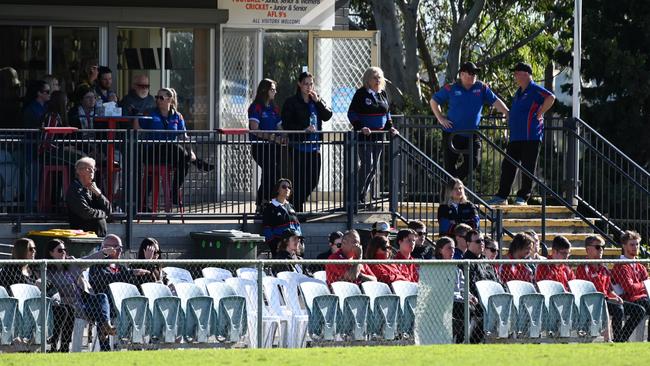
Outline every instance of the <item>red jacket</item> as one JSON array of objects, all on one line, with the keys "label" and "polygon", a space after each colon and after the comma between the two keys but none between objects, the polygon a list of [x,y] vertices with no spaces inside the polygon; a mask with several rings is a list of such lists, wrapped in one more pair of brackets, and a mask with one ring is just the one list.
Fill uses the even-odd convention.
[{"label": "red jacket", "polygon": [[[534,274],[531,268],[525,264],[521,263],[516,264],[502,264],[498,271],[499,277],[502,283],[506,285],[508,281],[516,280],[528,282],[534,282]],[[509,255],[509,259],[515,259],[513,257]]]},{"label": "red jacket", "polygon": [[409,281],[410,279],[401,270],[400,265],[396,264],[373,264],[369,266],[377,280],[377,281],[387,283],[385,284],[390,284],[395,281]]},{"label": "red jacket", "polygon": [[[399,265],[402,272],[407,279],[405,280],[412,282],[419,282],[419,266],[415,264],[402,264]],[[394,259],[401,260],[412,260],[414,259],[410,254],[407,258],[402,255],[400,251],[395,255]]]},{"label": "red jacket", "polygon": [[563,264],[556,265],[548,264],[540,264],[537,268],[535,279],[537,283],[538,282],[544,280],[550,280],[559,282],[563,284],[565,290],[569,291],[568,285],[568,281],[575,279],[575,276],[572,270],[567,266]]},{"label": "red jacket", "polygon": [[[343,281],[342,277],[345,273],[351,266],[350,264],[326,264],[325,267],[327,279],[327,284],[329,285],[334,282]],[[338,251],[330,255],[327,259],[338,260],[350,260],[343,253],[340,249]],[[361,273],[367,275],[375,276],[373,272],[367,265],[362,265]],[[356,280],[355,283],[359,283]]]},{"label": "red jacket", "polygon": [[615,264],[612,270],[612,278],[614,283],[618,284],[622,287],[624,292],[621,297],[627,301],[632,302],[649,297],[643,282],[648,278],[646,267],[639,263],[627,263],[625,264]]},{"label": "red jacket", "polygon": [[607,298],[614,299],[616,297],[611,284],[611,275],[607,267],[601,264],[586,264],[582,265],[579,265],[576,270],[576,278],[579,279],[589,281],[593,283],[597,291],[604,293]]}]

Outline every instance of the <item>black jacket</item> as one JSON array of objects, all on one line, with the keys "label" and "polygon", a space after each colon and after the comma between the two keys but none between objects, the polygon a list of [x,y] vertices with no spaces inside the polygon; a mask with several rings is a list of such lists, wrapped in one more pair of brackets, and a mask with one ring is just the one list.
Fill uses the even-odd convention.
[{"label": "black jacket", "polygon": [[109,200],[103,195],[97,197],[92,195],[92,193],[82,185],[77,178],[71,184],[67,192],[66,197],[67,204],[71,229],[78,229],[95,232],[98,236],[102,237],[106,235],[107,229],[106,220],[109,215],[111,210]]},{"label": "black jacket", "polygon": [[[277,273],[285,271],[292,272],[296,272],[306,274],[308,274],[304,272],[305,267],[301,265],[297,263],[295,264],[286,264],[276,265],[272,266],[271,270],[273,274],[277,276]],[[285,250],[279,250],[273,257],[273,259],[284,260],[302,260],[303,258],[299,256],[291,254]]]},{"label": "black jacket", "polygon": [[[301,92],[297,92],[294,96],[289,97],[284,103],[281,114],[282,122],[282,126],[284,130],[303,130],[310,126],[310,113],[308,103],[304,102]],[[330,120],[333,114],[331,108],[326,105],[322,99],[315,103],[317,112],[317,130],[322,132],[322,122]],[[289,134],[291,141],[304,141],[307,135],[308,134]]]},{"label": "black jacket", "polygon": [[110,291],[109,284],[117,282],[134,283],[135,276],[133,274],[131,269],[126,266],[121,264],[116,265],[117,270],[114,272],[110,270],[109,266],[105,265],[95,265],[90,267],[89,276],[89,282],[96,293],[104,293],[110,297]]},{"label": "black jacket", "polygon": [[437,216],[439,227],[439,234],[453,237],[453,233],[456,226],[461,223],[467,224],[475,230],[479,228],[479,221],[480,221],[477,208],[473,203],[469,202],[460,203],[456,208],[451,205],[445,204],[441,204],[438,209]]},{"label": "black jacket", "polygon": [[431,245],[426,242],[425,241],[424,245],[415,247],[411,255],[414,259],[424,259],[428,260],[430,259],[434,259],[434,249]]},{"label": "black jacket", "polygon": [[135,91],[132,88],[129,92],[118,104],[122,109],[122,114],[131,116],[136,115],[140,115],[144,114],[148,110],[156,107],[155,99],[152,95],[148,95],[144,98],[139,97]]},{"label": "black jacket", "polygon": [[[470,264],[469,272],[470,280],[470,292],[474,295],[478,297],[478,292],[476,286],[476,281],[487,280],[496,281],[494,282],[500,283],[499,279],[496,272],[494,268],[491,264]],[[482,256],[477,256],[469,250],[467,250],[464,255],[464,259],[470,260],[483,259],[485,258]]]}]

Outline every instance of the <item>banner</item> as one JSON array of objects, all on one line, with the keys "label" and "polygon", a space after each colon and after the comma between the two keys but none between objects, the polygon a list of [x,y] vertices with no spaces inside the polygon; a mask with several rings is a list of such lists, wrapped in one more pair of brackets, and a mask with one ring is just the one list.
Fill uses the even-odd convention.
[{"label": "banner", "polygon": [[283,28],[290,29],[297,28],[331,30],[335,23],[335,0],[221,0],[218,4],[220,9],[229,9],[229,19],[227,25],[238,25],[255,26],[261,28]]}]

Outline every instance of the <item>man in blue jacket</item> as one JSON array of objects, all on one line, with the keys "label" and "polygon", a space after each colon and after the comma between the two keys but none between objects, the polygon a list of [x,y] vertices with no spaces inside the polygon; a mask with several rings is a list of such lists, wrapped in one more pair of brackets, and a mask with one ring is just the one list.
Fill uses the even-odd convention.
[{"label": "man in blue jacket", "polygon": [[[544,115],[554,104],[555,96],[549,91],[534,82],[532,78],[532,67],[528,64],[520,62],[512,69],[516,81],[519,87],[514,96],[508,121],[509,129],[509,142],[506,150],[507,154],[520,164],[528,171],[534,174],[538,158],[539,150],[543,135],[544,122]],[[516,173],[516,167],[505,158],[502,163],[502,168],[499,187],[499,191],[493,199],[487,202],[492,205],[505,205]],[[526,205],[532,189],[532,179],[525,174],[521,174],[521,186],[516,195],[515,205]]]},{"label": "man in blue jacket", "polygon": [[[468,150],[470,141],[473,145],[473,168],[477,168],[480,162],[481,150],[481,143],[478,136],[467,134],[453,134],[460,131],[473,131],[478,130],[484,103],[493,106],[508,118],[508,109],[505,105],[494,93],[487,84],[477,80],[477,74],[482,70],[471,62],[466,62],[460,66],[460,80],[454,83],[446,85],[434,94],[430,102],[430,106],[438,121],[443,126],[444,167],[450,174],[463,180],[469,174],[469,153],[464,153],[463,163],[456,169],[457,162],[460,154],[451,149],[451,142],[457,150]],[[443,115],[441,107],[445,102],[449,106],[447,116]]]}]

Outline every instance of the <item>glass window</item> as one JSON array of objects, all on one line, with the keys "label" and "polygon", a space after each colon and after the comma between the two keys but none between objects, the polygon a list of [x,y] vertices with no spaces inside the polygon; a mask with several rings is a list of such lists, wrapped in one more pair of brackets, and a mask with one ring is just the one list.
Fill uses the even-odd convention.
[{"label": "glass window", "polygon": [[54,27],[52,31],[52,75],[58,79],[60,89],[66,91],[71,102],[75,86],[79,84],[85,76],[82,69],[86,63],[98,60],[99,54],[99,28],[93,27],[71,28],[73,27]]},{"label": "glass window", "polygon": [[127,95],[132,87],[132,82],[135,77],[141,75],[146,75],[149,79],[150,88],[149,93],[153,96],[161,86],[161,80],[160,63],[158,54],[162,44],[162,28],[120,28],[118,32],[117,41],[118,63],[116,91],[120,99]]},{"label": "glass window", "polygon": [[281,107],[286,99],[296,93],[297,78],[302,71],[302,67],[308,64],[308,32],[267,31],[264,33],[263,58],[263,77],[272,79],[276,81],[278,92],[276,96],[276,104]]}]

